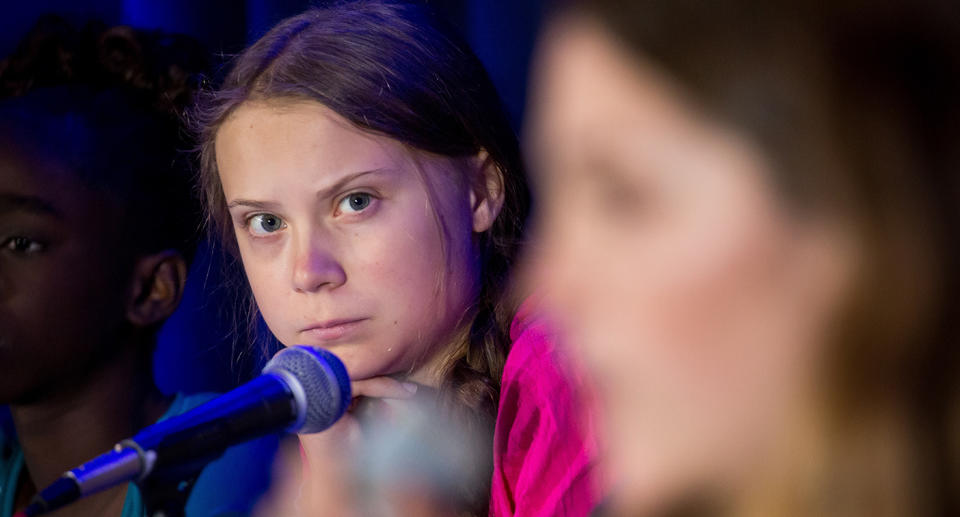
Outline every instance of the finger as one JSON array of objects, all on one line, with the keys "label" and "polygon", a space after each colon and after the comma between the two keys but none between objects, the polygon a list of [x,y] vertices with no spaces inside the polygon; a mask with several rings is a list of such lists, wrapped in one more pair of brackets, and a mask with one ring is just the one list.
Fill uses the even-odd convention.
[{"label": "finger", "polygon": [[354,397],[388,398],[401,399],[407,399],[411,398],[416,394],[418,387],[415,383],[399,381],[390,377],[380,376],[361,380],[353,381],[351,386]]}]

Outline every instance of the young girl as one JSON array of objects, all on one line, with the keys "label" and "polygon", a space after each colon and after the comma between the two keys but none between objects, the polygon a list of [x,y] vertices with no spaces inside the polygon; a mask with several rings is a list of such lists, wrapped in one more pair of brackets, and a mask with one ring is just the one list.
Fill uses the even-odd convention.
[{"label": "young girl", "polygon": [[[211,224],[228,250],[241,261],[259,315],[282,345],[304,344],[326,348],[342,358],[354,382],[354,396],[373,402],[375,419],[387,419],[384,401],[437,391],[442,414],[477,439],[461,446],[481,448],[473,479],[452,498],[454,509],[478,514],[540,511],[544,514],[583,513],[593,498],[589,441],[582,437],[573,408],[574,388],[567,383],[542,325],[513,321],[515,311],[506,284],[520,250],[529,202],[524,169],[515,138],[487,74],[463,41],[420,6],[380,1],[360,1],[312,10],[282,22],[241,55],[221,88],[203,102],[197,116],[202,164],[201,181]],[[328,479],[319,471],[360,439],[354,411],[331,431],[301,438],[307,476]],[[505,362],[513,373],[504,381],[530,383],[512,390],[493,439]],[[519,339],[512,354],[523,364],[509,366],[510,338]],[[488,504],[492,468],[494,493]]]}]

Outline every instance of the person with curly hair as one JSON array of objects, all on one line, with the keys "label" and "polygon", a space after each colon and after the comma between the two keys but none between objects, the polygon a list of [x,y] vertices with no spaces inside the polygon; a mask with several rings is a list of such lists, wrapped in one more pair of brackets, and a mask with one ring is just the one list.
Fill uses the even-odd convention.
[{"label": "person with curly hair", "polygon": [[[157,388],[152,377],[152,358],[158,329],[179,304],[197,235],[198,213],[192,194],[178,112],[192,99],[193,77],[206,67],[205,54],[191,39],[92,24],[80,32],[56,17],[41,19],[12,55],[0,62],[0,378],[0,403],[8,404],[14,428],[0,430],[0,517],[26,506],[32,496],[68,470],[105,451],[143,427],[185,411],[212,397],[208,394],[164,396]],[[248,514],[257,495],[264,490],[272,450],[269,440],[230,450],[201,473],[186,503],[186,516]],[[97,493],[57,512],[57,516],[145,516],[148,495],[132,484]]]}]

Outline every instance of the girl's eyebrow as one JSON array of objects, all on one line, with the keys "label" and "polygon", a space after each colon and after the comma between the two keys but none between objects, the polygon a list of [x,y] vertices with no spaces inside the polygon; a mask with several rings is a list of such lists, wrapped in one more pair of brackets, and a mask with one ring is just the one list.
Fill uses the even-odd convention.
[{"label": "girl's eyebrow", "polygon": [[227,206],[228,210],[235,208],[233,207],[243,206],[266,210],[276,209],[279,205],[277,203],[243,199],[237,199],[230,202]]},{"label": "girl's eyebrow", "polygon": [[[316,195],[317,198],[322,198],[330,196],[340,190],[347,184],[356,179],[367,175],[381,173],[389,171],[390,169],[382,167],[374,169],[348,174],[339,179],[332,184],[319,190]],[[237,199],[228,203],[227,208],[229,210],[239,206],[250,207],[263,210],[274,210],[279,207],[279,203],[266,201],[261,201],[249,199]]]},{"label": "girl's eyebrow", "polygon": [[358,178],[368,175],[386,172],[390,170],[390,169],[384,167],[347,174],[329,186],[326,187],[319,190],[316,195],[317,198],[323,198],[328,197],[336,193],[340,190],[347,184]]}]

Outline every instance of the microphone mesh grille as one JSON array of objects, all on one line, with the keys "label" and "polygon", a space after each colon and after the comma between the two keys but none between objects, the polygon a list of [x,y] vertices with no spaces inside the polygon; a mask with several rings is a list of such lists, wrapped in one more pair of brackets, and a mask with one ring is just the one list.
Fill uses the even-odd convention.
[{"label": "microphone mesh grille", "polygon": [[306,396],[306,415],[304,425],[297,431],[301,433],[313,433],[321,431],[333,425],[345,412],[351,401],[351,393],[349,377],[343,364],[336,356],[327,351],[306,346],[293,346],[280,351],[268,362],[263,371],[265,373],[278,370],[283,370],[293,375],[299,382]]}]

